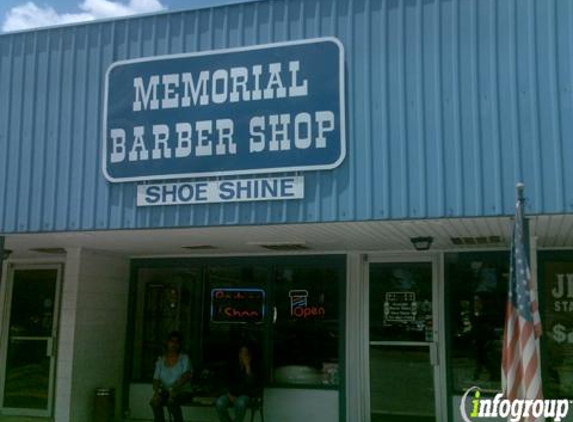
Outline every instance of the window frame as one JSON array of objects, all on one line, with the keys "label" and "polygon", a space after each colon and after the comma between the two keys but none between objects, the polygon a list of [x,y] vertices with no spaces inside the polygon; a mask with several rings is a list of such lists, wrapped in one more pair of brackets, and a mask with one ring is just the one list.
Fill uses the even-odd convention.
[{"label": "window frame", "polygon": [[[132,259],[130,263],[130,277],[128,315],[128,321],[125,344],[124,387],[124,397],[128,398],[129,385],[133,383],[146,382],[133,379],[133,369],[131,363],[135,349],[135,333],[138,286],[138,271],[142,268],[150,269],[195,267],[199,269],[203,292],[207,287],[207,271],[209,266],[223,265],[228,266],[263,266],[269,268],[269,276],[265,285],[265,304],[267,311],[261,324],[262,336],[261,353],[263,373],[263,387],[269,388],[335,390],[339,392],[342,400],[345,382],[345,356],[346,334],[345,330],[346,310],[346,285],[347,281],[346,266],[346,254],[312,254],[310,255],[280,255],[217,257],[146,258],[138,259]],[[339,272],[338,293],[338,331],[339,335],[338,348],[339,382],[337,386],[313,384],[287,384],[271,382],[271,373],[273,369],[274,355],[274,345],[272,315],[270,311],[274,305],[275,295],[276,268],[285,266],[296,266],[302,268],[323,267],[334,268]],[[197,343],[199,361],[194,363],[200,363],[203,359],[203,333],[201,328],[201,337]],[[209,305],[202,300],[201,307]],[[203,319],[199,324],[203,327]],[[189,352],[192,356],[197,353]]]},{"label": "window frame", "polygon": [[[469,261],[473,258],[478,261],[480,257],[491,256],[502,253],[507,254],[507,258],[508,266],[511,251],[509,248],[505,249],[479,250],[471,250],[449,251],[443,253],[443,276],[444,290],[445,310],[444,314],[445,322],[445,338],[446,360],[446,393],[449,398],[448,403],[448,414],[452,414],[453,410],[452,405],[452,398],[462,395],[455,389],[454,380],[453,353],[453,345],[452,341],[453,331],[453,284],[448,266],[448,257],[464,255],[464,261]],[[484,397],[491,395],[487,392],[484,392]]]}]

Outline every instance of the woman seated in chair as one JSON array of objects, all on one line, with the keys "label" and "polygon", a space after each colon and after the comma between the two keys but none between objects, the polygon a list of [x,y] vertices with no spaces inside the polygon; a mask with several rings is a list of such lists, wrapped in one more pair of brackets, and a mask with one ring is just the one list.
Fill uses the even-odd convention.
[{"label": "woman seated in chair", "polygon": [[234,422],[243,422],[250,400],[254,397],[255,389],[255,375],[253,370],[251,350],[246,345],[239,347],[238,359],[231,369],[228,389],[228,393],[220,396],[216,402],[216,407],[220,422],[231,422],[228,411],[228,407],[234,407],[235,417]]},{"label": "woman seated in chair", "polygon": [[181,410],[182,390],[186,383],[189,382],[192,376],[192,368],[188,354],[181,353],[182,337],[181,332],[175,331],[169,334],[166,345],[166,351],[164,355],[158,358],[156,362],[153,383],[154,394],[150,402],[154,415],[154,422],[165,422],[163,407],[166,406],[173,417],[174,422],[183,422],[182,412]]}]

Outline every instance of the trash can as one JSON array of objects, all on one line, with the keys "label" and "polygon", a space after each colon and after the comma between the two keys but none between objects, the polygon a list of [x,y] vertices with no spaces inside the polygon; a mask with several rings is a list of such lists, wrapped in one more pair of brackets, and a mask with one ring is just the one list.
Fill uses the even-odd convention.
[{"label": "trash can", "polygon": [[113,422],[115,417],[115,389],[111,388],[99,388],[95,390],[94,405],[93,422]]}]

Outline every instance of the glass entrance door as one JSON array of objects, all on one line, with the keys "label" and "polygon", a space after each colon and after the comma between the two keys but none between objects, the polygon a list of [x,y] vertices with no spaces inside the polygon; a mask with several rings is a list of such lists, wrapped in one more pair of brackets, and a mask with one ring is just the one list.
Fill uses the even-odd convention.
[{"label": "glass entrance door", "polygon": [[9,318],[5,327],[3,339],[3,355],[4,359],[2,389],[2,413],[35,416],[51,416],[55,359],[55,351],[59,290],[60,266],[43,266],[41,267],[15,267],[9,273]]},{"label": "glass entrance door", "polygon": [[436,367],[438,363],[438,353],[435,325],[434,274],[432,261],[426,262],[373,262],[369,263],[369,303],[370,315],[369,319],[370,363],[370,409],[372,422],[433,422],[439,420],[436,409]]}]

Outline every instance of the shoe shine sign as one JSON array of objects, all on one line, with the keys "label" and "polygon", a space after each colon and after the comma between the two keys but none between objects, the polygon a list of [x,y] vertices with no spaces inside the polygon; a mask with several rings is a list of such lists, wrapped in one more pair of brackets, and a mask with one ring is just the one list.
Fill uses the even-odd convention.
[{"label": "shoe shine sign", "polygon": [[[342,44],[336,38],[320,38],[233,49],[146,58],[116,62],[109,69],[106,76],[104,121],[103,172],[109,182],[147,181],[138,186],[137,204],[141,206],[304,198],[304,179],[301,175],[291,176],[231,178],[225,176],[265,174],[334,169],[345,158],[344,55]],[[168,182],[169,179],[193,179],[217,176],[217,180],[198,180]]]}]

